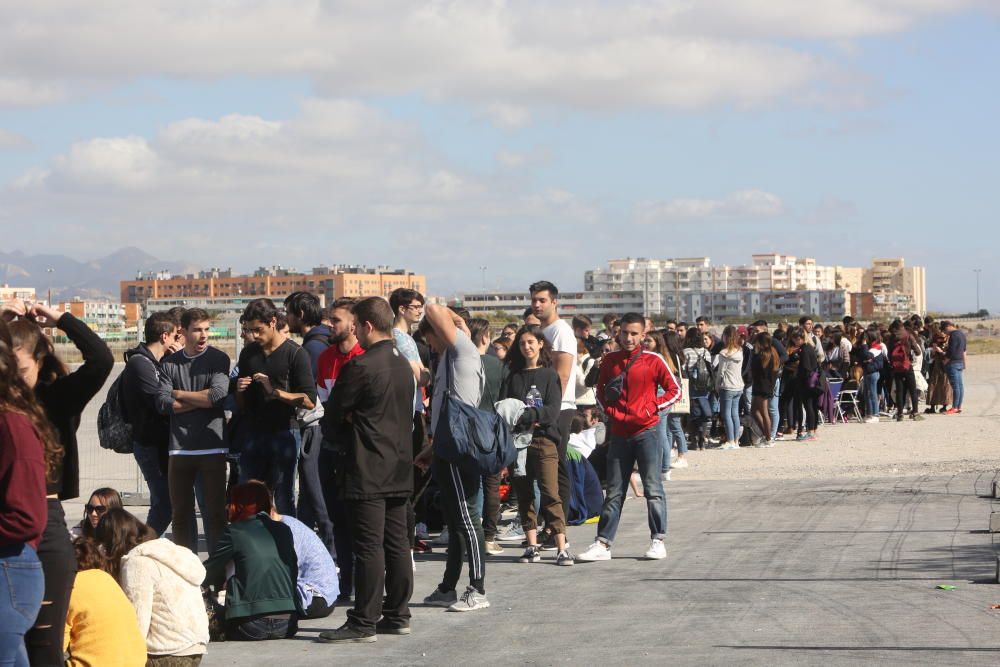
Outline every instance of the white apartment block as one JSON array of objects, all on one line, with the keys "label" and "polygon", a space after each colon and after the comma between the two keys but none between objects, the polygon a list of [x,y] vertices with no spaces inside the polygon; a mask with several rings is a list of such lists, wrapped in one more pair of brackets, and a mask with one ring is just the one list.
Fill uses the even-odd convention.
[{"label": "white apartment block", "polygon": [[[598,323],[605,314],[611,313],[644,312],[642,291],[601,291],[561,292],[558,297],[558,306],[560,317],[570,318],[576,315],[585,315]],[[531,305],[530,294],[525,292],[473,292],[460,295],[461,305],[467,309],[475,316],[488,316],[498,312],[505,312],[512,320],[520,320],[524,311]]]},{"label": "white apartment block", "polygon": [[32,302],[36,301],[36,289],[32,287],[13,287],[5,283],[0,286],[0,302],[4,302],[12,300],[30,301]]}]

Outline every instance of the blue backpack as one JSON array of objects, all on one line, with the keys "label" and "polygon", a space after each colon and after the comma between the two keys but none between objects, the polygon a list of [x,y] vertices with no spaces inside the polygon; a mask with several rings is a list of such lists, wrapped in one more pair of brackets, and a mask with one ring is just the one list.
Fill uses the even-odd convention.
[{"label": "blue backpack", "polygon": [[510,430],[505,420],[494,412],[482,410],[464,403],[453,395],[450,389],[452,382],[452,374],[449,356],[445,355],[441,362],[447,364],[446,384],[435,431],[433,435],[434,454],[472,474],[493,475],[512,464],[518,457]]}]

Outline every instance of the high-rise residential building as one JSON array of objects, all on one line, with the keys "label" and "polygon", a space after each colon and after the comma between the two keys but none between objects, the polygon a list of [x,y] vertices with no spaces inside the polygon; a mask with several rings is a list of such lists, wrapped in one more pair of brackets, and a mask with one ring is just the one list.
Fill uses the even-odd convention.
[{"label": "high-rise residential building", "polygon": [[[631,258],[610,260],[607,267],[586,271],[584,278],[585,289],[600,291],[636,291],[642,293],[643,311],[649,314],[665,314],[673,317],[699,310],[711,304],[720,312],[734,311],[734,316],[744,316],[743,307],[737,307],[735,293],[760,293],[756,300],[741,296],[739,301],[760,312],[769,312],[766,307],[793,303],[781,295],[794,292],[805,292],[811,295],[801,306],[822,307],[821,311],[801,311],[823,317],[836,317],[838,308],[851,313],[853,303],[872,303],[879,315],[905,308],[912,312],[924,313],[926,307],[924,269],[920,267],[905,267],[902,259],[875,259],[870,268],[820,265],[812,258],[773,253],[751,255],[751,264],[737,266],[713,265],[708,257],[663,259]],[[873,300],[851,299],[847,294],[873,293]],[[695,315],[710,314],[706,310]]]},{"label": "high-rise residential building", "polygon": [[840,320],[847,312],[849,295],[845,290],[789,290],[785,291],[742,291],[682,292],[676,295],[670,294],[666,296],[664,312],[677,320],[691,322],[700,316],[705,316],[714,322],[726,319],[741,319],[745,321],[760,316],[776,317],[780,320],[796,320],[803,315],[810,315],[818,321]]},{"label": "high-rise residential building", "polygon": [[106,300],[88,300],[77,298],[70,301],[55,304],[56,311],[68,312],[95,330],[101,332],[110,332],[119,331],[128,326],[134,326],[141,316],[139,304],[126,304],[113,302]]},{"label": "high-rise residential building", "polygon": [[301,273],[280,266],[262,267],[250,275],[236,275],[230,270],[211,269],[195,275],[175,276],[165,272],[139,275],[136,280],[120,281],[121,303],[145,303],[150,300],[202,299],[207,300],[251,297],[283,298],[294,291],[307,291],[317,294],[328,303],[343,297],[387,296],[397,288],[404,287],[427,293],[426,277],[403,269],[394,269],[384,266],[371,267],[363,266],[334,265],[316,267],[309,273]]},{"label": "high-rise residential building", "polygon": [[904,257],[896,258],[876,258],[872,260],[872,266],[864,270],[861,292],[872,293],[874,300],[874,317],[893,317],[916,313],[926,313],[926,280],[924,267],[906,267]]}]

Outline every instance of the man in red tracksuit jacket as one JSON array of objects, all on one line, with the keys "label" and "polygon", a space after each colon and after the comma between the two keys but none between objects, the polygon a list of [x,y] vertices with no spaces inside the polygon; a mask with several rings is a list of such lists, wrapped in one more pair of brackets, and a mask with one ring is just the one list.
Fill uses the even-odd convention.
[{"label": "man in red tracksuit jacket", "polygon": [[[655,428],[660,411],[680,399],[681,389],[661,355],[642,350],[645,321],[642,315],[630,312],[622,318],[619,340],[622,350],[607,355],[602,359],[596,393],[608,418],[611,438],[607,460],[607,493],[598,526],[597,538],[593,545],[577,557],[578,561],[611,560],[611,548],[618,526],[622,505],[633,467],[637,462],[647,504],[651,543],[644,556],[648,559],[663,559],[666,555],[664,542],[667,526],[667,506],[660,472],[662,457],[661,445]],[[657,398],[657,388],[662,388],[665,393]]]}]

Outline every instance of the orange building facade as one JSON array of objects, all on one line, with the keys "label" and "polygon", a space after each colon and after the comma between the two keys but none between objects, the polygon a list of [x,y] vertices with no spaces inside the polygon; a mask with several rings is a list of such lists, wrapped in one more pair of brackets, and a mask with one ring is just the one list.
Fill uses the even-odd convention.
[{"label": "orange building facade", "polygon": [[341,297],[387,296],[399,287],[413,289],[426,295],[426,277],[404,270],[393,270],[386,267],[369,268],[365,267],[320,267],[307,274],[293,272],[276,267],[269,269],[260,269],[252,275],[232,275],[230,271],[203,271],[197,276],[192,275],[175,277],[168,274],[153,274],[120,283],[120,296],[122,304],[144,304],[150,299],[261,297],[284,297],[293,292],[304,291],[316,294],[327,303]]}]

